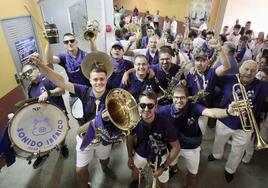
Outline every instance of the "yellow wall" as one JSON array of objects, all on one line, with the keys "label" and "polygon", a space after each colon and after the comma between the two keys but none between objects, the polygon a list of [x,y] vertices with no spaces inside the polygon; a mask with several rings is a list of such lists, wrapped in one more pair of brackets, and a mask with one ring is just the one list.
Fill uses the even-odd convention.
[{"label": "yellow wall", "polygon": [[150,11],[150,14],[155,14],[157,9],[158,11],[159,9],[161,17],[162,16],[170,16],[168,17],[176,16],[177,20],[182,21],[184,21],[184,17],[187,16],[188,12],[188,3],[190,3],[190,0],[114,0],[114,4],[120,7],[123,5],[125,9],[129,10],[133,10],[135,5],[140,10],[138,11],[144,12],[148,10]]},{"label": "yellow wall", "polygon": [[[188,16],[188,12],[191,1],[189,0],[114,0],[114,4],[120,7],[123,5],[125,9],[129,10],[133,10],[135,5],[142,13],[148,10],[149,10],[151,14],[155,14],[156,10],[160,10],[160,15],[163,16],[167,16],[171,17],[175,15],[178,21],[184,22],[184,16]],[[212,7],[211,12],[210,21],[208,24],[209,28],[215,27],[214,26],[216,22],[216,19],[219,6],[220,0],[213,0],[212,3]]]},{"label": "yellow wall", "polygon": [[[0,99],[17,86],[16,80],[15,82],[14,74],[16,73],[16,69],[6,40],[4,34],[3,29],[1,23],[0,26],[0,46],[1,44],[0,51]],[[36,4],[36,0],[8,0],[6,1],[0,1],[0,20],[15,17],[29,15],[29,14],[24,7],[24,5],[27,5],[31,11],[33,15],[40,22],[38,23],[42,23],[41,18],[40,10],[38,5]],[[35,25],[40,46],[41,50],[45,48],[45,42],[43,38],[42,37],[42,31],[39,27]]]}]

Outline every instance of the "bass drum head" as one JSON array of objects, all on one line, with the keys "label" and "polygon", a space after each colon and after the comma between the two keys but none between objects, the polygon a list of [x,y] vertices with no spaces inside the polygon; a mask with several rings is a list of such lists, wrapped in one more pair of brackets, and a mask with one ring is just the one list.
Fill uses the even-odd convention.
[{"label": "bass drum head", "polygon": [[24,152],[34,153],[34,155],[47,152],[51,150],[61,143],[65,138],[67,134],[69,128],[68,123],[68,119],[65,113],[61,109],[54,105],[49,103],[33,103],[22,107],[15,114],[10,123],[9,131],[9,135],[11,142],[15,145],[14,149],[18,152],[17,155],[25,158],[28,154]]}]

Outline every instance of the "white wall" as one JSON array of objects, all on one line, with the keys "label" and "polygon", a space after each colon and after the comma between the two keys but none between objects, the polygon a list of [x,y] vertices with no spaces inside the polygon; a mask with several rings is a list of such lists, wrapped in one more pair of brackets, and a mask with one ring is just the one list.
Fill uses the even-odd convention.
[{"label": "white wall", "polygon": [[230,27],[234,25],[237,18],[239,18],[241,26],[244,26],[246,21],[251,21],[251,28],[254,32],[257,37],[258,32],[262,31],[265,32],[265,36],[268,32],[268,25],[266,20],[268,17],[268,1],[266,0],[228,0],[225,13],[224,15],[222,27],[221,28],[226,25]]}]

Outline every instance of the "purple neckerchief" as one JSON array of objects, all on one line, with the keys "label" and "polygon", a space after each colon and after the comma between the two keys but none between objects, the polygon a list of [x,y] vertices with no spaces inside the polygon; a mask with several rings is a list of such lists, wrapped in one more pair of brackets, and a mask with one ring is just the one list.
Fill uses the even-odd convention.
[{"label": "purple neckerchief", "polygon": [[101,106],[103,105],[100,105],[100,108],[102,108],[93,120],[90,121],[89,124],[88,128],[84,137],[82,143],[80,147],[81,150],[84,150],[91,142],[95,137],[95,130],[100,126],[104,127],[102,119],[102,112],[104,108],[102,107]]},{"label": "purple neckerchief", "polygon": [[67,52],[66,57],[66,61],[68,73],[69,71],[70,73],[76,71],[78,67],[80,67],[81,64],[84,57],[86,53],[83,51],[79,49],[78,48],[77,56],[75,60],[71,55],[70,52]]},{"label": "purple neckerchief", "polygon": [[112,63],[114,67],[114,72],[119,73],[125,70],[125,68],[124,59],[117,60],[114,58],[112,58]]},{"label": "purple neckerchief", "polygon": [[237,47],[237,51],[236,49],[237,52],[236,59],[238,62],[239,64],[241,62],[245,54],[246,50],[246,48],[244,48],[242,49]]},{"label": "purple neckerchief", "polygon": [[0,154],[5,160],[7,166],[9,166],[13,164],[16,160],[15,153],[14,149],[11,146],[11,142],[8,133],[8,124],[4,122],[2,135],[0,135]]},{"label": "purple neckerchief", "polygon": [[148,59],[149,64],[158,64],[159,58],[159,54],[158,49],[156,52],[154,57],[153,59],[149,52],[149,48],[146,53],[147,61]]}]

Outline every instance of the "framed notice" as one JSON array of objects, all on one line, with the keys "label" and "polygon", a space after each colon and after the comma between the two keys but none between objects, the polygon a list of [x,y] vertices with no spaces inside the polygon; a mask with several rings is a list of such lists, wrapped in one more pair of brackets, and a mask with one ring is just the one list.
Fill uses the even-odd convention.
[{"label": "framed notice", "polygon": [[21,63],[24,64],[29,62],[29,55],[30,55],[35,52],[37,52],[37,49],[35,39],[32,35],[31,37],[26,38],[19,41],[15,42],[15,46],[18,53],[19,58]]}]

